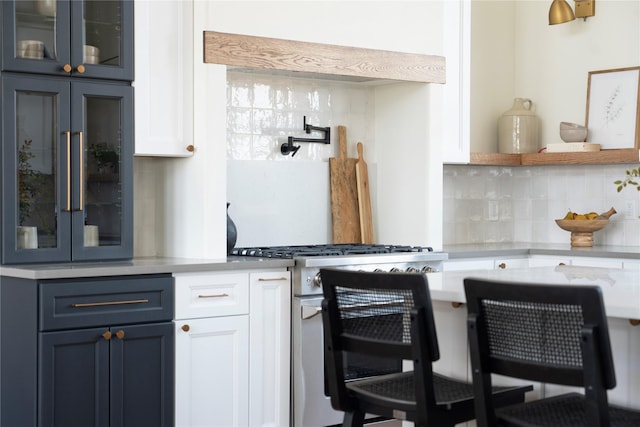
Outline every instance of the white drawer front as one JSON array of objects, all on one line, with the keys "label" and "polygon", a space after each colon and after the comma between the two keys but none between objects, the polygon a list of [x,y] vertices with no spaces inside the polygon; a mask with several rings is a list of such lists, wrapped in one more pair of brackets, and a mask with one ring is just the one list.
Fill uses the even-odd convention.
[{"label": "white drawer front", "polygon": [[249,277],[248,273],[224,274],[202,273],[176,273],[175,278],[175,319],[182,319],[249,314]]}]

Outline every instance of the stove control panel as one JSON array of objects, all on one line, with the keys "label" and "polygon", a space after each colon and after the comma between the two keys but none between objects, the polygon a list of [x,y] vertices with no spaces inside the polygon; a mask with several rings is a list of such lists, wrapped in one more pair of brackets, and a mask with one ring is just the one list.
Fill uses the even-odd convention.
[{"label": "stove control panel", "polygon": [[[438,270],[431,266],[427,265],[420,268],[409,266],[404,269],[397,267],[393,267],[387,270],[380,268],[376,268],[372,271],[376,272],[409,273],[428,273],[437,272]],[[320,272],[318,271],[310,282],[311,286],[315,288],[322,288],[322,284]],[[361,269],[357,269],[360,271],[366,271]]]},{"label": "stove control panel", "polygon": [[[441,271],[442,264],[438,261],[432,262],[424,262],[416,263],[412,262],[406,263],[375,264],[367,265],[345,265],[327,266],[330,268],[339,268],[358,271],[402,273],[432,273]],[[322,286],[319,267],[308,267],[306,268],[294,268],[292,271],[293,287],[294,294],[298,296],[322,294]]]}]

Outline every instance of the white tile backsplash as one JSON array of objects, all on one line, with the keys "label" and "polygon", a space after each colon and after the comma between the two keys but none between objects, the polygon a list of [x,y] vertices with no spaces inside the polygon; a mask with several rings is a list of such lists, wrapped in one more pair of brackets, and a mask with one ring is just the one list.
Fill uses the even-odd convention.
[{"label": "white tile backsplash", "polygon": [[322,139],[324,135],[320,132],[305,133],[303,129],[303,117],[307,116],[307,123],[319,127],[332,127],[331,144],[311,143],[298,143],[301,147],[295,157],[298,161],[324,161],[337,155],[337,125],[343,125],[348,127],[349,157],[356,157],[356,141],[365,141],[373,150],[374,91],[371,86],[361,86],[338,81],[292,78],[284,76],[227,71],[227,160],[260,160],[291,161],[291,156],[283,156],[280,151],[280,146],[287,141],[288,136]]},{"label": "white tile backsplash", "polygon": [[[355,86],[349,83],[227,71],[227,199],[231,204],[229,211],[238,228],[238,246],[293,245],[330,243],[332,241],[328,158],[339,156],[337,125],[347,126],[348,157],[357,157],[356,143],[361,140],[368,149],[370,181],[375,183],[375,143],[373,139],[374,105],[374,89],[370,86]],[[323,139],[322,132],[305,133],[303,129],[303,115],[307,118],[305,122],[314,126],[331,128],[331,144],[315,143],[295,143],[301,147],[294,157],[282,155],[280,149],[289,136]]]},{"label": "white tile backsplash", "polygon": [[516,242],[569,243],[571,234],[557,227],[554,220],[562,218],[569,209],[575,212],[604,212],[613,206],[617,211],[606,228],[594,234],[595,244],[604,244],[634,246],[640,244],[640,222],[637,211],[624,212],[628,200],[637,202],[640,198],[635,188],[627,188],[618,194],[614,180],[625,178],[625,171],[637,165],[570,165],[519,167],[451,165],[444,166],[444,211],[443,244],[455,244],[493,242]]}]

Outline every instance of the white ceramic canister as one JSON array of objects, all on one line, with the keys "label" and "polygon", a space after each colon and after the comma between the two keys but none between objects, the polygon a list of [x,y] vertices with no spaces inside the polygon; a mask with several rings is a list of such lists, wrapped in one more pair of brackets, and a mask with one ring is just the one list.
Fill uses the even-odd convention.
[{"label": "white ceramic canister", "polygon": [[532,110],[533,103],[530,99],[522,98],[515,98],[512,108],[504,113],[499,119],[498,124],[498,147],[500,153],[536,153],[539,148],[539,121],[537,116]]}]

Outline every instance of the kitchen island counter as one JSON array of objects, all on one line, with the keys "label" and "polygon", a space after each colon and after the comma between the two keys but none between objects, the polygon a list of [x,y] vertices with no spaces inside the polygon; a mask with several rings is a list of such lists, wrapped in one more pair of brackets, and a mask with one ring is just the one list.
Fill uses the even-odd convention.
[{"label": "kitchen island counter", "polygon": [[473,270],[437,272],[428,274],[429,286],[433,301],[449,301],[455,303],[465,303],[463,280],[468,277],[526,283],[534,283],[564,285],[597,285],[602,289],[607,316],[632,320],[640,318],[640,270],[561,265],[552,267],[533,267],[525,268]]},{"label": "kitchen island counter", "polygon": [[110,276],[188,272],[203,272],[230,271],[254,269],[285,268],[293,266],[295,262],[291,259],[253,258],[231,256],[221,259],[161,258],[159,257],[135,258],[131,260],[79,263],[39,264],[0,266],[0,276],[30,279],[51,279]]},{"label": "kitchen island counter", "polygon": [[[467,329],[467,311],[463,280],[468,277],[492,280],[501,280],[520,283],[534,283],[554,285],[598,285],[602,290],[615,366],[617,386],[608,392],[608,398],[610,403],[639,408],[637,394],[640,389],[640,373],[637,362],[637,355],[640,348],[640,332],[638,320],[640,316],[640,269],[634,268],[626,269],[571,265],[556,265],[552,266],[496,269],[491,268],[483,269],[448,271],[428,273],[429,286],[434,308],[434,312],[441,354],[447,354],[436,362],[435,369],[438,373],[457,376],[470,381],[463,373],[469,373]],[[568,389],[547,384],[534,384],[536,394],[551,396]]]},{"label": "kitchen island counter", "polygon": [[445,245],[441,251],[448,253],[450,259],[485,257],[494,257],[540,255],[580,257],[614,258],[635,259],[640,260],[640,246],[596,245],[592,247],[573,247],[569,244],[537,243],[518,242],[514,243],[497,243]]}]

